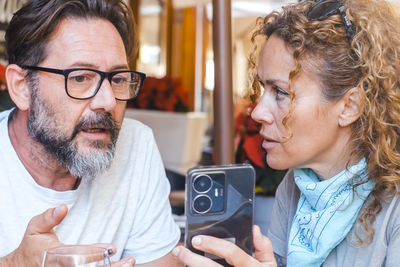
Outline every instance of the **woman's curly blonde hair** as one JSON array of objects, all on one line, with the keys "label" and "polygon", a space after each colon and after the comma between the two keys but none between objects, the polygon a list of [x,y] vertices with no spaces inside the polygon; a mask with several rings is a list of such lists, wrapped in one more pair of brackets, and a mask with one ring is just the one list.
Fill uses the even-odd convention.
[{"label": "woman's curly blonde hair", "polygon": [[382,203],[390,197],[400,193],[400,86],[400,21],[391,4],[381,0],[348,0],[342,1],[346,8],[346,14],[355,27],[356,33],[351,42],[347,38],[341,15],[333,15],[322,21],[310,21],[305,14],[314,1],[308,1],[285,6],[281,12],[273,12],[265,17],[257,19],[257,25],[252,37],[253,48],[249,58],[249,71],[251,87],[249,94],[253,100],[257,99],[261,92],[256,76],[257,67],[256,60],[258,48],[256,38],[260,36],[266,38],[273,34],[283,39],[293,53],[295,68],[289,73],[289,90],[292,94],[288,113],[282,122],[292,136],[287,122],[293,113],[295,95],[290,85],[301,72],[312,72],[319,80],[323,97],[330,101],[334,101],[340,98],[351,88],[356,88],[361,92],[363,108],[360,118],[352,125],[352,155],[357,158],[366,158],[369,176],[376,184],[370,195],[370,199],[359,214],[358,225],[364,228],[365,232],[364,239],[357,236],[361,246],[367,245],[372,241],[374,233],[373,224],[377,215],[382,210]]}]

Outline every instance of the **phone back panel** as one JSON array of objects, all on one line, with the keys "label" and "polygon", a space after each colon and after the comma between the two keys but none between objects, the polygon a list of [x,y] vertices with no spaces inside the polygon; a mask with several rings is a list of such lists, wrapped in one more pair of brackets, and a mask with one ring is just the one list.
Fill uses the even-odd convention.
[{"label": "phone back panel", "polygon": [[[185,246],[196,253],[203,255],[204,253],[195,249],[191,245],[191,240],[193,236],[200,235],[209,235],[225,239],[234,243],[250,255],[252,254],[253,250],[252,232],[255,179],[255,172],[252,166],[248,164],[233,164],[235,165],[212,166],[197,167],[189,170],[186,177],[186,192],[185,211],[186,217]],[[225,266],[230,266],[224,260],[211,255],[204,255],[206,256]]]}]

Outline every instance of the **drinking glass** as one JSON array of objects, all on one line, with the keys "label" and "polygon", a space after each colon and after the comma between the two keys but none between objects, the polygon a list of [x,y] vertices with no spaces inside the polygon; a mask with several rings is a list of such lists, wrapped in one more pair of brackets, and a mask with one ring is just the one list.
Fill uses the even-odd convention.
[{"label": "drinking glass", "polygon": [[94,266],[111,267],[108,249],[99,247],[95,247],[82,245],[75,245],[71,246],[65,246],[53,248],[49,249],[45,251],[42,266],[43,267],[94,267]]}]

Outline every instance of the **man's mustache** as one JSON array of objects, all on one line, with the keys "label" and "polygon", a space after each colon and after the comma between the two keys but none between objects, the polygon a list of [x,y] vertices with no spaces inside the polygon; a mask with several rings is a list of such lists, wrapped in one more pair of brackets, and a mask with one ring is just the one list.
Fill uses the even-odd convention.
[{"label": "man's mustache", "polygon": [[100,127],[110,131],[112,135],[113,134],[120,128],[119,123],[117,122],[113,119],[111,114],[107,112],[108,113],[95,113],[92,115],[80,119],[74,128],[73,132],[71,136],[71,141],[75,138],[78,133],[84,129],[93,127],[100,128]]}]

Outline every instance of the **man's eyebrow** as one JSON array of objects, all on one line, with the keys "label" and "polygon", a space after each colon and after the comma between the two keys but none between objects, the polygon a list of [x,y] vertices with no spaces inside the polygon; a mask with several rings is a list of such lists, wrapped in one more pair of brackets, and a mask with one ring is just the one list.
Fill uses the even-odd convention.
[{"label": "man's eyebrow", "polygon": [[[89,68],[98,69],[99,67],[98,65],[90,64],[92,63],[82,62],[75,62],[75,63],[70,66],[73,67],[85,67]],[[122,64],[120,65],[116,65],[111,68],[111,70],[129,69],[127,65],[126,64]]]}]

